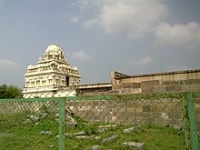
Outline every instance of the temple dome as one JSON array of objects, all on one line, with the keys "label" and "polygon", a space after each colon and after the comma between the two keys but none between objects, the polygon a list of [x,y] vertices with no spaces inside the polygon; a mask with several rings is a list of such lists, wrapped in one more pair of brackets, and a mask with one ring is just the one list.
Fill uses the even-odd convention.
[{"label": "temple dome", "polygon": [[52,44],[48,46],[45,52],[46,53],[51,54],[52,53],[57,54],[55,53],[59,54],[63,52],[61,47],[55,44]]},{"label": "temple dome", "polygon": [[33,67],[34,66],[30,65],[26,68],[28,69],[32,69]]},{"label": "temple dome", "polygon": [[44,56],[44,58],[42,59],[46,60],[57,59],[55,60],[63,61],[64,59],[64,53],[61,47],[55,44],[50,44],[52,45],[49,45],[46,49]]}]

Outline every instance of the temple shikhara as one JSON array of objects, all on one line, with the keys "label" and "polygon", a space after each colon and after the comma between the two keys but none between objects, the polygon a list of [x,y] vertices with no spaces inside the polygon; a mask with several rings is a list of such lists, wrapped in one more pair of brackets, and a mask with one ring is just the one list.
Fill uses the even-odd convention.
[{"label": "temple shikhara", "polygon": [[46,50],[43,58],[39,58],[39,60],[36,65],[29,65],[25,74],[25,85],[23,91],[23,97],[25,98],[52,97],[58,97],[75,96],[76,94],[76,88],[79,86],[80,82],[80,75],[78,70],[76,66],[71,66],[68,61],[64,57],[64,52],[60,46],[53,44],[48,46]]}]

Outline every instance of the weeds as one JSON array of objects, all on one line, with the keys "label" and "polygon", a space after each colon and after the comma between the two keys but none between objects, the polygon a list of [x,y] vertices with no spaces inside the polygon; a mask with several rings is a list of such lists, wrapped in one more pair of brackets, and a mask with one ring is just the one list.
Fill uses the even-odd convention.
[{"label": "weeds", "polygon": [[[140,142],[145,143],[145,150],[160,149],[158,150],[178,149],[180,150],[185,149],[184,132],[175,129],[171,127],[165,127],[153,124],[144,125],[129,133],[124,133],[123,130],[132,126],[130,125],[118,125],[115,127],[106,128],[103,132],[99,132],[100,123],[90,123],[83,120],[79,117],[75,116],[77,122],[77,126],[71,127],[65,126],[65,133],[69,133],[65,138],[66,144],[66,149],[75,150],[82,150],[84,149],[89,150],[94,145],[99,145],[101,150],[108,149],[119,150],[123,150],[128,149],[121,144],[124,142]],[[37,121],[32,121],[27,123],[23,123],[27,118],[27,113],[23,112],[25,113],[20,113],[9,115],[8,114],[4,115],[0,114],[0,149],[19,150],[33,150],[38,149],[42,150],[51,149],[53,150],[58,149],[58,123],[55,119],[53,114],[48,115],[48,117],[40,119]],[[88,138],[83,139],[79,139],[73,134],[81,131],[85,133]],[[116,139],[112,141],[103,143],[102,141],[106,138],[113,135],[117,135]],[[41,131],[51,131],[50,134],[40,135]]]}]

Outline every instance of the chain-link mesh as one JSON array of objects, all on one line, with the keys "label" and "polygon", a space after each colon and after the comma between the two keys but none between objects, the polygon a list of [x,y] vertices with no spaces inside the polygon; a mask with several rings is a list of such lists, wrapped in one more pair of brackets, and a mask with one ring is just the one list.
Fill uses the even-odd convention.
[{"label": "chain-link mesh", "polygon": [[[175,95],[164,94],[160,96],[158,94],[152,95],[144,94],[142,95],[120,95],[116,96],[112,95],[88,97],[78,97],[56,98],[52,100],[52,98],[47,98],[12,100],[0,100],[0,149],[5,150],[33,150],[37,149],[42,150],[50,149],[69,150],[99,150],[106,150],[110,149],[115,150],[137,149],[150,150],[180,150],[185,149],[188,141],[185,137],[186,125],[186,111],[181,94]],[[199,118],[199,103],[195,102],[196,114],[197,118]]]},{"label": "chain-link mesh", "polygon": [[183,129],[184,125],[182,109],[182,103],[181,99],[175,98],[150,99],[146,98],[134,99],[127,99],[123,100],[116,97],[111,98],[106,100],[102,98],[97,100],[94,99],[90,100],[85,99],[81,100],[70,100],[66,102],[66,107],[68,111],[72,114],[73,119],[72,123],[75,119],[76,120],[73,126],[66,126],[66,146],[70,149],[89,149],[97,147],[100,149],[133,149],[133,147],[140,148],[144,147],[144,149],[167,149],[185,149],[185,141]]},{"label": "chain-link mesh", "polygon": [[34,150],[39,149],[37,150],[50,149],[58,149],[57,134],[58,136],[58,106],[57,102],[36,102],[38,101],[32,102],[18,102],[17,100],[12,102],[0,102],[0,150]]}]

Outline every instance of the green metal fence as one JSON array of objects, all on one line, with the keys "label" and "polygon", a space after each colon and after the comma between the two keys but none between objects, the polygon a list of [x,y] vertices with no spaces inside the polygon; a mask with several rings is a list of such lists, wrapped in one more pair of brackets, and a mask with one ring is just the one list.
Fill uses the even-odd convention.
[{"label": "green metal fence", "polygon": [[154,94],[141,94],[119,95],[106,95],[54,98],[11,99],[0,99],[0,150],[33,150],[38,149],[42,150],[51,149],[67,150],[98,149],[117,149],[121,150],[137,148],[146,150],[157,149],[162,150],[175,149],[173,150],[181,149],[196,150],[200,147],[198,143],[199,139],[198,135],[200,128],[200,93],[158,93]]}]

